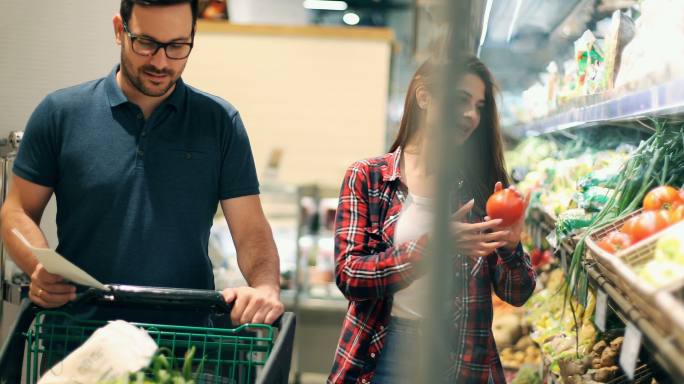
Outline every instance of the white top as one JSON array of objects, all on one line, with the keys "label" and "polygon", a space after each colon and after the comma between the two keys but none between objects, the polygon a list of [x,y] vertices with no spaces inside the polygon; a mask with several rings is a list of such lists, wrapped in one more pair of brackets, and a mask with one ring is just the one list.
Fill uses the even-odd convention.
[{"label": "white top", "polygon": [[[432,227],[434,218],[433,207],[433,199],[409,194],[404,204],[395,228],[394,239],[394,244],[399,244],[417,239],[428,232]],[[402,290],[394,294],[394,300],[391,315],[397,317],[414,320],[422,318],[425,311],[426,298],[429,291],[428,283],[426,277],[421,277]]]}]

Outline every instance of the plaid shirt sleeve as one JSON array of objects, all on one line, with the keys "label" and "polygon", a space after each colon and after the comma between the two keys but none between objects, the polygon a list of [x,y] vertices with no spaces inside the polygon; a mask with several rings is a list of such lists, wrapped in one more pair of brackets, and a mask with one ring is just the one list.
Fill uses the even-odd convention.
[{"label": "plaid shirt sleeve", "polygon": [[499,297],[506,302],[515,306],[522,306],[532,294],[536,285],[536,276],[530,261],[529,257],[524,251],[520,243],[514,251],[507,250],[502,248],[496,251],[496,255],[498,255],[498,260],[494,259],[496,263],[491,269],[492,273],[492,281],[494,290]]},{"label": "plaid shirt sleeve", "polygon": [[372,219],[373,206],[378,206],[380,197],[375,193],[369,193],[368,178],[368,163],[360,162],[353,165],[347,170],[341,190],[335,224],[335,235],[336,281],[339,288],[349,300],[362,300],[382,298],[390,295],[407,286],[421,274],[422,254],[428,236],[394,246],[387,243],[377,231],[383,223],[374,223]]}]

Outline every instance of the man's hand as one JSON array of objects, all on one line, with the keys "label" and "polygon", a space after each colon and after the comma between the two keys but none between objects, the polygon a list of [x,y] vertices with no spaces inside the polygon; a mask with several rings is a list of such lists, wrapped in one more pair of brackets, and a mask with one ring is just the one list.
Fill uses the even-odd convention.
[{"label": "man's hand", "polygon": [[260,287],[256,288],[248,287],[240,287],[236,288],[227,288],[222,293],[227,303],[233,303],[233,307],[231,313],[232,324],[237,325],[250,323],[255,324],[272,324],[284,311],[284,305],[280,302],[278,290],[271,287]]},{"label": "man's hand", "polygon": [[31,275],[31,282],[29,288],[29,297],[33,303],[41,307],[48,308],[54,308],[59,307],[76,298],[76,287],[71,284],[65,283],[61,276],[50,273],[39,263]]}]

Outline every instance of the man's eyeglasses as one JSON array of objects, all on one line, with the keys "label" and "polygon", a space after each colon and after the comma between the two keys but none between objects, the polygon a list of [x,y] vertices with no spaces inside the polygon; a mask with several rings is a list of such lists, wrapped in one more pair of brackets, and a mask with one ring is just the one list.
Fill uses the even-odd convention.
[{"label": "man's eyeglasses", "polygon": [[144,56],[154,56],[160,48],[164,49],[165,54],[169,59],[178,60],[184,59],[188,57],[193,47],[193,43],[182,43],[178,42],[162,43],[150,38],[139,36],[130,32],[126,23],[124,21],[123,26],[124,30],[129,37],[132,43],[132,50],[137,54]]}]

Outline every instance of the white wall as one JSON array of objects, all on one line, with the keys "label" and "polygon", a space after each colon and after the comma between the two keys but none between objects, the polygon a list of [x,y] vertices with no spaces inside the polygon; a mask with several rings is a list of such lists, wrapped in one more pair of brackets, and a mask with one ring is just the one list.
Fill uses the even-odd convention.
[{"label": "white wall", "polygon": [[391,42],[387,39],[374,39],[360,33],[350,37],[345,29],[313,27],[228,28],[226,32],[203,32],[204,25],[200,24],[193,53],[184,73],[187,83],[228,100],[240,110],[250,138],[258,172],[262,175],[271,151],[279,147],[283,152],[279,179],[288,184],[316,184],[336,188],[340,185],[346,168],[354,161],[381,154],[385,149],[386,118],[391,54]]},{"label": "white wall", "polygon": [[0,5],[0,97],[2,112],[0,119],[0,137],[5,137],[11,130],[24,130],[26,122],[34,108],[46,94],[54,90],[104,76],[118,60],[119,52],[113,37],[112,16],[118,12],[119,0],[70,0],[46,1],[1,0]]},{"label": "white wall", "polygon": [[[118,12],[119,0],[69,0],[47,1],[1,0],[0,5],[0,81],[0,104],[2,111],[0,118],[0,137],[6,137],[11,131],[24,129],[29,116],[40,101],[52,91],[106,75],[119,58],[119,51],[113,40],[112,16]],[[53,198],[46,208],[41,226],[51,246],[57,246],[56,227],[54,221],[56,210]]]}]

